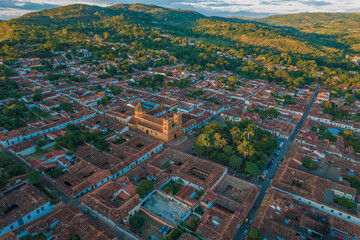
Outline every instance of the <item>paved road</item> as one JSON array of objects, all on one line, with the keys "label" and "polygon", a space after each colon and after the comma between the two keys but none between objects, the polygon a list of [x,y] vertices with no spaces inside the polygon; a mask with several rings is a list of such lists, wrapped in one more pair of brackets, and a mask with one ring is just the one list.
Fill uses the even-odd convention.
[{"label": "paved road", "polygon": [[[278,156],[274,161],[274,164],[266,176],[270,176],[264,180],[260,185],[261,187],[259,195],[247,217],[250,221],[255,217],[256,213],[264,198],[266,194],[266,191],[270,185],[270,182],[275,175],[279,167],[275,166],[285,157],[298,132],[301,128],[308,115],[308,114],[316,99],[318,94],[318,90],[317,89],[313,97],[313,98],[309,104],[297,126],[295,127],[293,132],[291,136],[285,141],[283,146]],[[240,229],[237,233],[234,238],[236,240],[240,240],[245,238],[245,229],[248,229],[250,227],[250,223],[244,223]]]}]

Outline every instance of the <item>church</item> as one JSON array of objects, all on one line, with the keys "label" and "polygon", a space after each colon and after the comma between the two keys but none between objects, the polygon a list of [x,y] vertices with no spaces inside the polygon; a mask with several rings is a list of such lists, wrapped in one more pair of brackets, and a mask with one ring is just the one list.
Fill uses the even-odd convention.
[{"label": "church", "polygon": [[128,123],[129,127],[138,130],[147,134],[159,140],[166,142],[170,142],[183,134],[182,116],[178,113],[174,113],[173,118],[159,118],[149,115],[145,113],[140,102],[136,106],[134,115]]}]

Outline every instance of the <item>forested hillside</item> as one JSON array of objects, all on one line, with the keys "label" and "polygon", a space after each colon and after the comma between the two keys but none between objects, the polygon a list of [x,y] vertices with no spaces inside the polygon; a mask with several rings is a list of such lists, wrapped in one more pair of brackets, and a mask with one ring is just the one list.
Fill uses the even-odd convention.
[{"label": "forested hillside", "polygon": [[[128,73],[135,69],[145,69],[150,67],[173,64],[180,61],[190,66],[200,72],[206,70],[229,70],[244,77],[266,79],[278,82],[290,88],[302,87],[315,81],[325,84],[333,89],[333,94],[345,94],[344,89],[360,89],[359,67],[345,58],[347,54],[355,55],[353,46],[344,40],[345,35],[338,39],[330,34],[323,35],[319,32],[313,33],[304,29],[286,28],[244,21],[209,18],[192,11],[184,11],[163,8],[151,5],[133,4],[121,4],[105,8],[85,5],[73,5],[31,13],[19,18],[8,21],[0,22],[0,54],[9,62],[15,62],[16,58],[23,57],[44,57],[55,56],[60,50],[85,48],[90,51],[95,59],[113,60],[118,61],[119,68]],[[149,52],[156,54],[161,57],[160,50],[167,50],[173,57],[169,59],[163,58],[159,61],[148,60],[146,56]],[[115,48],[105,42],[115,42],[131,44],[131,48]],[[127,53],[135,56],[137,61],[131,67],[126,61]],[[269,23],[281,23],[275,21],[277,16],[260,20]],[[355,29],[356,17],[344,21],[352,21]],[[297,20],[289,21],[295,27]],[[303,27],[306,20],[299,21]]]},{"label": "forested hillside", "polygon": [[331,36],[337,39],[341,43],[345,44],[355,51],[360,51],[360,13],[307,13],[304,14],[276,15],[261,19],[252,19],[255,21],[266,23],[270,25],[279,26],[286,26],[295,28],[303,32],[308,33],[315,33],[321,35]]}]

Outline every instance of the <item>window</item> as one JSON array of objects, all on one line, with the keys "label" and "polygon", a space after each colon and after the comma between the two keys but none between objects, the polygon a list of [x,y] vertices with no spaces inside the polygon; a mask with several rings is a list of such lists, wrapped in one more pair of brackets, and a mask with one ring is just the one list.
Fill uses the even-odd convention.
[{"label": "window", "polygon": [[30,213],[27,217],[29,220],[31,217]]},{"label": "window", "polygon": [[44,211],[44,207],[41,207],[41,211]]},{"label": "window", "polygon": [[36,211],[39,215],[40,211],[38,208]]},{"label": "window", "polygon": [[10,229],[13,230],[14,228],[13,224],[12,226],[11,224]]}]

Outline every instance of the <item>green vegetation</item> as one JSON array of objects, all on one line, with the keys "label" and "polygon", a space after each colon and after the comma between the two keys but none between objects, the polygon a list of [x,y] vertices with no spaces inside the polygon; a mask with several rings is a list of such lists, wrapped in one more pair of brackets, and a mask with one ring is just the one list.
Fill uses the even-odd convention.
[{"label": "green vegetation", "polygon": [[136,187],[135,192],[136,193],[140,195],[142,197],[147,195],[154,190],[154,183],[150,180],[144,180],[140,182],[139,186]]},{"label": "green vegetation", "polygon": [[212,98],[208,98],[202,97],[200,96],[204,94],[204,91],[202,90],[197,90],[192,92],[191,92],[187,94],[184,94],[188,97],[197,98],[205,101],[212,102],[219,105],[222,104],[216,100]]},{"label": "green vegetation", "polygon": [[175,240],[180,239],[178,238],[182,235],[181,234],[185,232],[185,230],[179,227],[177,227],[173,229],[170,234],[166,236],[166,240]]},{"label": "green vegetation", "polygon": [[33,154],[26,155],[26,159],[29,161],[31,161],[37,159],[41,159],[45,157],[45,156],[51,152],[58,150],[62,150],[62,148],[56,148],[60,145],[56,144],[55,145],[42,149],[40,149],[37,145],[36,148],[36,152],[32,153]]},{"label": "green vegetation", "polygon": [[187,222],[182,222],[181,221],[180,226],[184,227],[193,231],[195,231],[198,224],[198,217],[193,215],[192,214],[189,220],[187,224]]},{"label": "green vegetation", "polygon": [[38,187],[40,187],[41,184],[43,179],[42,178],[41,174],[37,171],[34,170],[34,171],[29,172],[27,176],[28,180],[34,185]]},{"label": "green vegetation", "polygon": [[33,100],[34,102],[38,102],[42,100],[42,95],[40,90],[35,90],[33,94]]},{"label": "green vegetation", "polygon": [[347,181],[350,183],[351,187],[355,188],[360,189],[360,179],[354,176],[348,178],[346,178],[346,182]]},{"label": "green vegetation", "polygon": [[64,173],[60,168],[61,167],[57,167],[50,173],[50,178],[51,176],[54,180],[55,179],[59,177]]},{"label": "green vegetation", "polygon": [[20,89],[20,88],[18,84],[14,81],[9,79],[8,76],[14,75],[17,73],[12,70],[8,68],[3,65],[0,65],[0,100],[3,100],[9,98],[18,98],[22,96],[23,95],[17,91]]},{"label": "green vegetation", "polygon": [[65,135],[57,138],[56,141],[58,144],[68,149],[72,152],[75,152],[77,148],[81,146],[86,143],[93,145],[93,146],[102,151],[109,151],[109,146],[108,142],[104,139],[103,140],[104,133],[100,132],[91,132],[87,131],[84,127],[79,127],[71,124],[67,126],[67,130]]},{"label": "green vegetation", "polygon": [[145,76],[138,82],[134,83],[130,83],[130,85],[138,87],[145,87],[150,88],[154,90],[161,90],[161,88],[164,84],[164,79],[166,78],[162,75],[156,74],[152,77]]},{"label": "green vegetation", "polygon": [[359,42],[358,35],[356,31],[349,31],[349,29],[358,29],[360,26],[360,15],[356,13],[302,13],[300,14],[276,15],[261,19],[256,19],[257,22],[263,22],[268,24],[295,28],[308,35],[308,36],[317,35],[319,36],[319,42],[324,40],[329,41],[332,36],[337,36],[334,46],[338,45],[339,46],[343,44],[348,48],[355,51],[359,51]]},{"label": "green vegetation", "polygon": [[48,238],[42,233],[38,233],[40,234],[36,234],[33,236],[27,235],[23,237],[20,238],[20,240],[45,240]]},{"label": "green vegetation", "polygon": [[201,90],[198,90],[191,92],[188,94],[186,95],[189,97],[195,98],[199,97],[204,94],[204,91],[200,89]]},{"label": "green vegetation", "polygon": [[73,235],[75,236],[72,236],[70,240],[82,240],[82,238],[77,235]]},{"label": "green vegetation", "polygon": [[15,101],[8,101],[5,107],[0,112],[0,127],[3,127],[9,130],[14,130],[26,126],[28,122],[38,121],[42,119],[46,119],[51,117],[50,113],[42,110],[38,107],[34,107],[30,109],[27,107],[23,101],[13,100]]},{"label": "green vegetation", "polygon": [[190,86],[190,84],[189,80],[183,78],[183,79],[178,80],[174,80],[174,81],[168,83],[169,86],[173,87],[177,87],[181,89],[182,89],[186,88]]},{"label": "green vegetation", "polygon": [[56,74],[48,72],[46,72],[44,77],[46,81],[47,80],[48,80],[52,82],[53,81],[55,81],[59,79],[64,77],[64,76],[60,74]]},{"label": "green vegetation", "polygon": [[360,137],[356,135],[355,134],[353,131],[349,130],[345,130],[339,133],[343,137],[344,137],[346,147],[347,146],[349,146],[353,147],[353,148],[356,153],[360,153]]},{"label": "green vegetation", "polygon": [[[344,89],[359,89],[360,83],[359,67],[349,61],[344,55],[354,53],[354,46],[359,45],[357,38],[342,37],[338,40],[336,31],[326,35],[286,28],[267,26],[255,22],[233,19],[222,20],[206,17],[196,12],[188,11],[172,10],[151,5],[133,4],[134,5],[121,4],[106,8],[83,5],[72,5],[28,14],[18,19],[2,22],[0,28],[4,30],[0,34],[0,55],[5,57],[7,63],[12,64],[20,57],[52,57],[56,51],[72,49],[67,55],[69,59],[83,55],[75,49],[86,48],[93,56],[82,61],[103,60],[116,60],[116,66],[107,67],[102,77],[126,76],[134,70],[145,70],[149,67],[157,67],[182,62],[188,65],[189,69],[201,72],[205,70],[230,70],[237,76],[266,79],[282,84],[290,88],[302,87],[315,81],[330,87],[339,94],[345,94]],[[135,84],[157,89],[166,83],[161,76],[156,79],[146,78]],[[227,90],[234,90],[238,84],[235,76],[218,80],[224,82]],[[45,78],[52,81],[62,78],[78,81],[67,76],[47,71]],[[103,41],[131,43],[131,47],[109,46],[98,44]],[[344,21],[337,21],[336,27],[348,22],[349,15],[330,15],[335,18],[344,17]],[[182,88],[187,86],[186,80],[172,82]],[[43,63],[42,70],[50,71],[48,63]],[[292,99],[282,99],[284,104],[293,104]],[[127,56],[133,56],[133,64],[129,64]],[[161,53],[160,49],[169,52],[171,56]],[[282,69],[275,69],[274,65],[281,65]],[[244,59],[250,55],[254,59]],[[88,38],[95,40],[87,43]],[[32,48],[25,48],[31,44]],[[263,66],[270,63],[270,67]],[[58,66],[59,70],[65,66]],[[323,74],[316,74],[319,70]]]},{"label": "green vegetation", "polygon": [[277,145],[277,141],[267,132],[246,121],[236,123],[229,123],[224,127],[217,123],[212,123],[205,127],[200,131],[197,139],[194,144],[194,148],[201,156],[208,156],[210,160],[226,165],[238,171],[246,172],[254,176],[258,174],[260,169],[264,168],[266,164],[266,156],[270,156],[274,151]]},{"label": "green vegetation", "polygon": [[116,139],[115,139],[113,143],[116,144],[121,144],[125,142],[126,142],[126,137],[125,139],[122,135],[118,135]]},{"label": "green vegetation", "polygon": [[275,97],[275,102],[276,100],[279,104],[282,103],[282,105],[292,105],[296,104],[296,102],[291,95],[280,95],[282,96],[275,94],[277,93],[271,93],[271,95]]},{"label": "green vegetation", "polygon": [[53,108],[53,110],[58,111],[62,111],[62,110],[67,112],[68,113],[74,113],[73,104],[74,103],[68,102],[63,102],[57,107]]},{"label": "green vegetation", "polygon": [[196,200],[200,199],[200,198],[205,192],[205,190],[203,189],[196,191],[195,198]]},{"label": "green vegetation", "polygon": [[347,208],[354,209],[356,208],[356,203],[352,200],[345,197],[334,197],[334,202],[342,206]]},{"label": "green vegetation", "polygon": [[247,238],[250,240],[261,240],[262,238],[262,234],[256,229],[251,228],[248,232]]},{"label": "green vegetation", "polygon": [[332,142],[336,142],[337,141],[337,137],[331,134],[331,132],[322,125],[320,125],[318,129],[316,126],[312,126],[312,131],[317,132],[319,136],[319,139],[327,139]]},{"label": "green vegetation", "polygon": [[181,190],[182,184],[183,184],[181,179],[176,180],[178,181],[170,180],[162,189],[162,190],[170,194],[174,195],[179,191]]},{"label": "green vegetation", "polygon": [[315,162],[313,162],[315,161],[309,158],[303,158],[302,161],[302,166],[303,166],[310,170],[316,170],[317,168],[317,166]]},{"label": "green vegetation", "polygon": [[322,106],[324,108],[323,112],[326,114],[327,114],[331,115],[334,120],[339,119],[344,119],[349,116],[349,114],[346,109],[341,107],[337,107],[335,103],[333,102],[324,102]]},{"label": "green vegetation", "polygon": [[31,184],[32,184],[37,188],[45,195],[50,199],[50,202],[52,205],[58,203],[60,200],[55,197],[53,193],[51,193],[43,186],[42,185],[43,179],[40,173],[39,172],[34,170],[28,173],[27,178]]},{"label": "green vegetation", "polygon": [[195,212],[201,215],[203,215],[205,213],[205,209],[201,208],[203,207],[197,206],[199,207],[195,208]]},{"label": "green vegetation", "polygon": [[129,222],[130,226],[136,229],[140,229],[143,226],[145,219],[138,215],[133,215],[135,216],[130,217]]},{"label": "green vegetation", "polygon": [[14,177],[25,174],[26,173],[26,169],[22,166],[15,163],[15,162],[11,157],[7,155],[2,152],[0,152],[0,189],[4,187],[8,182],[8,181]]},{"label": "green vegetation", "polygon": [[98,100],[97,105],[101,105],[105,106],[111,103],[111,98],[107,96],[105,96],[100,99],[102,100]]},{"label": "green vegetation", "polygon": [[[270,120],[274,118],[277,118],[280,114],[280,113],[276,108],[272,107],[269,108],[265,110],[262,110],[258,108],[253,111],[259,114],[261,119],[266,119]],[[252,111],[251,109],[250,111]]]}]

